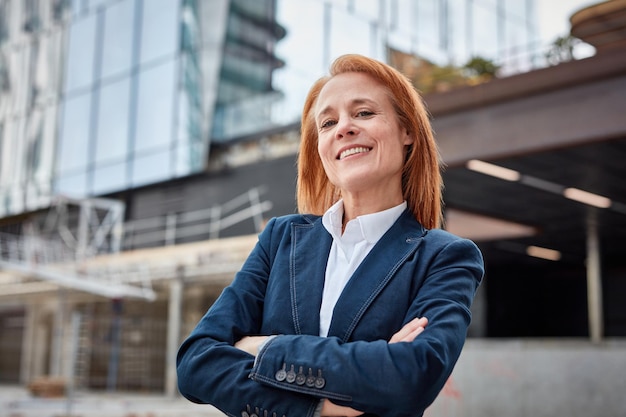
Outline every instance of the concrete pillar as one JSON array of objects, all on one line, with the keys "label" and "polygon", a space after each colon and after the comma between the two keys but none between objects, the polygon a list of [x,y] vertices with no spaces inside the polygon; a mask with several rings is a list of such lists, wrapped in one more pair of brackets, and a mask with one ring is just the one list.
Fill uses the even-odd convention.
[{"label": "concrete pillar", "polygon": [[587,234],[586,238],[587,244],[587,257],[586,261],[587,277],[588,318],[590,338],[593,343],[599,343],[603,337],[603,311],[602,288],[602,282],[600,260],[600,247],[597,226],[597,222],[594,216],[590,214],[587,219]]},{"label": "concrete pillar", "polygon": [[178,394],[177,384],[176,361],[176,356],[180,343],[182,308],[183,282],[180,276],[170,281],[170,289],[168,309],[167,343],[166,354],[166,370],[165,393],[168,397],[173,398]]},{"label": "concrete pillar", "polygon": [[39,310],[38,304],[35,303],[26,305],[24,324],[24,331],[22,341],[22,350],[19,382],[25,386],[33,376],[33,368],[35,363],[34,356],[35,347],[37,346],[36,340],[37,322],[37,314]]},{"label": "concrete pillar", "polygon": [[50,358],[50,376],[61,376],[62,374],[63,349],[64,345],[65,326],[66,294],[66,290],[62,288],[58,291],[57,305],[54,314],[54,319],[52,331],[52,336]]}]

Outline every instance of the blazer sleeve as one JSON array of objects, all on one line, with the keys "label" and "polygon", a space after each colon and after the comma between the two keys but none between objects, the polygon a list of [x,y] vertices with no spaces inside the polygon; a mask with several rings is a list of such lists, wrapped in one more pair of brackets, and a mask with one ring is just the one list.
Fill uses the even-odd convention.
[{"label": "blazer sleeve", "polygon": [[234,343],[246,335],[258,335],[261,324],[265,290],[271,265],[270,247],[272,231],[276,219],[272,219],[261,234],[255,247],[230,286],[226,288],[179,348],[177,359],[178,386],[181,394],[192,402],[210,404],[230,416],[252,415],[273,417],[290,416],[313,416],[320,400],[304,393],[286,391],[269,385],[259,384],[248,377],[254,365],[255,357],[234,347]]},{"label": "blazer sleeve", "polygon": [[[430,320],[425,331],[413,341],[390,344],[385,340],[343,342],[335,337],[325,338],[307,335],[282,335],[272,338],[260,351],[250,377],[262,385],[328,398],[340,405],[348,406],[372,415],[387,416],[420,416],[434,400],[446,382],[461,352],[471,318],[470,306],[483,275],[482,255],[473,242],[454,237],[441,231],[430,231],[433,235],[422,251],[404,264],[397,274],[415,274],[414,279],[421,283],[404,319],[404,324],[416,317],[426,317]],[[318,385],[298,384],[278,377],[280,369],[290,370],[320,379]],[[358,325],[368,326],[366,321]]]}]

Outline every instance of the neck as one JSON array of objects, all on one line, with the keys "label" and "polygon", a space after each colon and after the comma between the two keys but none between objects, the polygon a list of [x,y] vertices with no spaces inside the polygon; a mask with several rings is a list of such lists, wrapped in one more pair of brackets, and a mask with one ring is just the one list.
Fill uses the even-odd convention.
[{"label": "neck", "polygon": [[393,196],[389,196],[386,198],[375,197],[371,198],[365,198],[351,194],[342,195],[344,211],[343,218],[343,229],[349,221],[354,219],[359,216],[383,211],[401,204],[404,200],[403,196],[400,194]]}]

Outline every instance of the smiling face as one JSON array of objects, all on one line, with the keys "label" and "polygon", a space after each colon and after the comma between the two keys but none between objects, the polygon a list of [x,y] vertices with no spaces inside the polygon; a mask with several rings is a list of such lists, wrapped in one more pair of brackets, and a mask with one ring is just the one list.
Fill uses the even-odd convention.
[{"label": "smiling face", "polygon": [[403,165],[407,146],[413,142],[412,138],[400,124],[386,89],[369,75],[355,72],[348,72],[335,76],[327,82],[320,92],[315,108],[315,121],[318,132],[318,151],[325,171],[330,181],[340,189],[344,199],[353,197],[363,200],[380,202],[384,207],[377,209],[382,209],[395,206],[403,201],[401,182]]}]

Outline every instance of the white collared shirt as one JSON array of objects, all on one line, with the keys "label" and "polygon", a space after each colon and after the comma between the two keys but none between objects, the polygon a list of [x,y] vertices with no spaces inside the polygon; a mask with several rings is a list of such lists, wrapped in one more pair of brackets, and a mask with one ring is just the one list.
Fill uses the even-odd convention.
[{"label": "white collared shirt", "polygon": [[377,242],[391,227],[407,207],[406,201],[395,207],[379,212],[360,216],[348,222],[342,235],[343,200],[339,200],[325,212],[322,218],[322,223],[333,238],[325,273],[325,281],[320,312],[320,336],[327,336],[334,308],[345,286],[354,272]]}]

